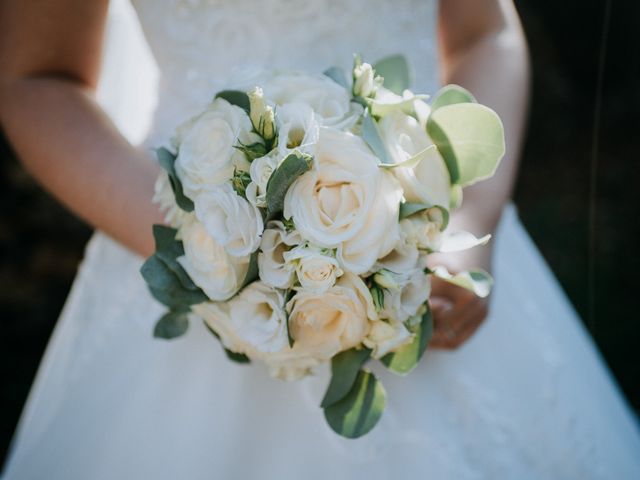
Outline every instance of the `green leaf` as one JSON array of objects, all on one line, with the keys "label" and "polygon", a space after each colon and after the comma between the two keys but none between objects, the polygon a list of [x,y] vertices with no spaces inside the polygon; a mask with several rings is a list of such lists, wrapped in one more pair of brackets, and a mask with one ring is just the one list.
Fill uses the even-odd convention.
[{"label": "green leaf", "polygon": [[170,311],[161,317],[156,324],[153,333],[155,338],[172,339],[180,336],[187,332],[189,324],[187,314],[183,312]]},{"label": "green leaf", "polygon": [[462,205],[463,199],[463,190],[461,186],[453,184],[451,190],[450,209],[454,209],[458,208]]},{"label": "green leaf", "polygon": [[421,203],[404,202],[400,204],[399,215],[399,220],[401,220],[428,209],[432,208],[436,208],[440,210],[443,217],[443,222],[440,231],[444,231],[447,227],[449,222],[449,210],[442,206],[438,205],[432,205]]},{"label": "green leaf", "polygon": [[259,275],[258,258],[259,251],[257,250],[251,254],[249,261],[249,266],[246,274],[240,287],[239,291],[240,291],[249,284],[258,278]]},{"label": "green leaf", "polygon": [[368,110],[365,110],[363,114],[362,133],[362,138],[367,144],[382,164],[391,164],[393,163],[390,158],[376,122],[370,114]]},{"label": "green leaf", "polygon": [[386,393],[382,385],[372,372],[360,370],[353,386],[347,395],[339,401],[325,408],[324,413],[329,426],[340,435],[347,438],[357,438],[369,432],[378,423],[386,404]]},{"label": "green leaf", "polygon": [[168,174],[169,180],[177,205],[183,210],[187,212],[192,212],[194,209],[194,205],[192,200],[185,196],[181,182],[175,170],[175,162],[176,156],[165,148],[161,147],[156,152],[159,164]]},{"label": "green leaf", "polygon": [[251,162],[256,159],[265,156],[267,153],[267,148],[265,144],[261,142],[256,142],[252,144],[246,145],[239,141],[239,145],[233,147],[239,150],[244,153],[248,161]]},{"label": "green leaf", "polygon": [[411,83],[411,76],[409,66],[406,59],[403,55],[395,54],[384,58],[375,63],[373,67],[376,73],[384,78],[383,86],[388,89],[397,94],[402,95],[403,91],[409,88]]},{"label": "green leaf", "polygon": [[436,251],[446,253],[457,252],[467,250],[474,247],[487,244],[491,237],[491,233],[479,238],[467,231],[459,231],[443,235],[441,247]]},{"label": "green leaf", "polygon": [[450,174],[452,183],[462,186],[469,185],[493,175],[499,163],[505,152],[504,133],[503,126],[499,117],[494,111],[482,105],[473,103],[459,103],[440,107],[431,113],[427,121],[427,132],[438,149],[444,159]]},{"label": "green leaf", "polygon": [[286,157],[272,174],[267,184],[266,192],[267,214],[267,221],[273,218],[283,210],[285,196],[289,188],[297,178],[306,172],[311,168],[312,159],[309,155],[294,151]]},{"label": "green leaf", "polygon": [[176,239],[177,230],[167,226],[157,224],[153,226],[153,231],[156,247],[155,255],[177,276],[181,284],[188,290],[199,291],[200,289],[191,279],[187,273],[177,260],[177,258],[185,254],[182,242]]},{"label": "green leaf", "polygon": [[460,272],[454,275],[450,274],[447,269],[441,266],[437,266],[433,270],[434,275],[448,282],[471,291],[481,298],[487,297],[490,293],[493,283],[493,278],[488,272],[478,269]]},{"label": "green leaf", "polygon": [[477,103],[477,102],[473,95],[467,90],[455,84],[451,84],[445,86],[439,90],[431,104],[432,112],[444,106],[461,103]]},{"label": "green leaf", "polygon": [[335,355],[332,359],[332,377],[324,397],[321,403],[321,407],[324,408],[342,399],[348,394],[355,382],[358,372],[364,363],[367,361],[371,354],[371,350],[366,348],[357,349],[353,348]]},{"label": "green leaf", "polygon": [[411,332],[415,334],[413,340],[409,343],[402,346],[397,351],[388,353],[379,360],[391,371],[400,375],[406,375],[416,367],[422,357],[433,334],[433,315],[427,303],[427,311],[423,314],[420,322],[408,327]]},{"label": "green leaf", "polygon": [[147,259],[141,268],[141,272],[148,285],[151,292],[158,301],[173,309],[184,309],[192,305],[207,301],[208,297],[200,290],[194,291],[184,287],[178,277],[156,254]]},{"label": "green leaf", "polygon": [[[234,352],[230,350],[223,346],[225,353],[229,359],[237,363],[250,363],[250,359],[245,354]],[[217,332],[210,327],[203,318],[203,322],[205,326],[210,333],[217,338],[221,345],[222,345],[221,339]]]},{"label": "green leaf", "polygon": [[249,172],[234,169],[232,180],[231,178],[233,188],[236,193],[243,198],[246,199],[246,189],[250,182],[251,182],[251,178]]},{"label": "green leaf", "polygon": [[330,78],[335,82],[349,91],[351,90],[344,72],[341,68],[333,66],[323,72],[324,75]]},{"label": "green leaf", "polygon": [[382,163],[378,167],[391,169],[400,167],[405,168],[413,169],[425,158],[432,153],[434,153],[437,148],[435,145],[430,145],[412,157],[404,161],[397,163]]},{"label": "green leaf", "polygon": [[218,92],[215,96],[215,98],[221,98],[225,100],[231,104],[239,107],[246,111],[249,115],[250,107],[250,103],[249,98],[246,92],[235,90],[225,90]]}]

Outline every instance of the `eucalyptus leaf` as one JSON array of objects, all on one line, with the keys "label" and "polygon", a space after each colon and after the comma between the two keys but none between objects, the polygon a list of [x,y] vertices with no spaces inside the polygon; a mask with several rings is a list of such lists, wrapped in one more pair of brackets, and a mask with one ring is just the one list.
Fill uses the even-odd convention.
[{"label": "eucalyptus leaf", "polygon": [[406,375],[416,367],[422,357],[433,334],[433,318],[431,310],[426,303],[427,308],[426,312],[422,315],[420,323],[414,324],[410,324],[408,328],[415,335],[411,342],[400,347],[397,351],[388,353],[379,360],[391,371],[400,375]]},{"label": "eucalyptus leaf", "polygon": [[225,100],[231,104],[239,107],[246,111],[249,115],[250,107],[250,103],[249,98],[246,92],[235,90],[225,90],[218,92],[215,96],[215,98],[221,98]]},{"label": "eucalyptus leaf", "polygon": [[450,205],[450,209],[454,209],[458,208],[462,205],[463,199],[463,190],[461,186],[453,184],[451,188]]},{"label": "eucalyptus leaf", "polygon": [[382,58],[373,65],[376,74],[381,75],[384,79],[383,86],[388,89],[397,94],[402,95],[403,91],[409,88],[411,83],[411,76],[408,62],[403,55],[397,54]]},{"label": "eucalyptus leaf", "polygon": [[346,89],[346,90],[350,91],[351,89],[348,83],[347,78],[343,70],[339,67],[333,66],[323,72],[325,76],[329,77],[335,82]]},{"label": "eucalyptus leaf", "polygon": [[203,323],[208,331],[215,337],[216,337],[222,346],[224,350],[227,357],[231,360],[237,363],[250,363],[250,359],[245,354],[234,352],[230,350],[223,346],[219,334],[212,328],[207,323],[203,318]]},{"label": "eucalyptus leaf", "polygon": [[186,307],[207,301],[208,297],[200,290],[195,291],[185,288],[178,277],[158,256],[154,254],[146,260],[141,268],[141,272],[153,295],[157,300],[171,308]]},{"label": "eucalyptus leaf", "polygon": [[156,249],[155,255],[177,276],[181,284],[188,290],[199,291],[200,289],[191,279],[187,273],[177,260],[177,258],[185,254],[182,242],[176,239],[177,230],[167,226],[157,224],[153,226],[153,234],[155,239]]},{"label": "eucalyptus leaf", "polygon": [[176,156],[171,153],[170,151],[163,147],[156,150],[156,152],[159,164],[168,174],[169,180],[177,205],[183,210],[187,212],[192,212],[194,209],[193,201],[185,196],[183,189],[180,179],[179,179],[175,170],[175,162]]},{"label": "eucalyptus leaf", "polygon": [[363,112],[362,134],[362,138],[367,144],[382,164],[386,164],[388,165],[393,163],[391,160],[377,125],[375,121],[367,109]]},{"label": "eucalyptus leaf", "polygon": [[308,155],[295,151],[286,157],[272,174],[267,184],[266,192],[267,214],[267,220],[273,219],[279,213],[283,210],[285,196],[289,188],[297,178],[306,172],[311,169],[312,158]]},{"label": "eucalyptus leaf", "polygon": [[371,350],[366,348],[357,349],[353,348],[335,355],[332,359],[332,377],[324,397],[321,403],[321,407],[324,408],[340,400],[346,396],[354,385],[358,372],[362,366],[369,358],[371,354]]},{"label": "eucalyptus leaf", "polygon": [[153,333],[155,338],[171,339],[176,338],[182,335],[187,331],[189,324],[187,313],[183,312],[170,311],[161,317],[157,322],[154,328],[154,332]]},{"label": "eucalyptus leaf", "polygon": [[439,90],[431,104],[432,111],[434,111],[441,107],[459,103],[478,103],[474,97],[469,91],[458,85],[451,84],[445,86]]},{"label": "eucalyptus leaf", "polygon": [[251,255],[249,260],[249,264],[247,272],[239,290],[241,290],[249,284],[258,278],[259,274],[258,257],[259,253],[257,249]]},{"label": "eucalyptus leaf", "polygon": [[357,438],[369,432],[377,423],[381,417],[386,404],[386,393],[382,385],[372,372],[361,370],[358,374],[353,386],[346,396],[339,401],[325,408],[324,413],[329,426],[338,434],[347,438]]},{"label": "eucalyptus leaf", "polygon": [[493,175],[505,151],[504,132],[501,120],[494,111],[482,105],[474,103],[460,103],[440,107],[431,113],[427,121],[427,132],[443,157],[450,174],[452,183],[462,186],[469,185]]},{"label": "eucalyptus leaf", "polygon": [[487,297],[490,293],[493,283],[493,279],[489,273],[481,269],[477,269],[461,272],[453,275],[447,271],[447,269],[441,266],[437,266],[433,270],[434,275],[448,282],[471,291],[481,298]]},{"label": "eucalyptus leaf", "polygon": [[390,169],[397,168],[406,168],[413,169],[424,159],[435,150],[438,148],[434,145],[430,145],[412,157],[402,162],[385,164],[385,163],[380,164],[379,167]]}]

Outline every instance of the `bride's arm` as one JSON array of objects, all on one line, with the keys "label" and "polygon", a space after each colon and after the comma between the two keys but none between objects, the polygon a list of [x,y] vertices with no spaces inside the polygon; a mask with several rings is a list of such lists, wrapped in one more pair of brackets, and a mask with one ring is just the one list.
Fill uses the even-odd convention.
[{"label": "bride's arm", "polygon": [[[442,79],[443,83],[456,83],[470,90],[479,101],[496,110],[504,123],[507,151],[494,177],[465,189],[463,206],[451,216],[452,230],[467,230],[479,235],[493,232],[497,226],[503,207],[510,197],[515,178],[526,116],[529,90],[529,60],[525,38],[516,12],[511,0],[441,0],[439,12],[439,39]],[[450,348],[458,347],[473,334],[487,314],[487,302],[460,288],[436,279],[433,283],[433,298],[435,330],[432,346]],[[491,242],[486,246],[451,255],[441,255],[433,260],[438,263],[444,263],[453,271],[479,267],[490,270],[492,246]]]},{"label": "bride's arm", "polygon": [[79,216],[139,253],[146,255],[152,252],[151,223],[162,223],[162,217],[151,201],[157,167],[146,155],[131,146],[115,127],[95,101],[95,91],[99,73],[103,32],[108,6],[108,0],[5,0],[0,3],[0,125],[26,169],[50,192]]},{"label": "bride's arm", "polygon": [[478,101],[491,107],[498,113],[504,123],[507,151],[494,177],[465,189],[463,207],[455,213],[459,220],[472,228],[484,233],[493,231],[498,223],[503,206],[509,199],[515,178],[526,116],[529,90],[529,62],[525,38],[516,12],[511,0],[441,0],[439,17],[439,39],[442,79],[444,83],[455,83],[467,88],[477,97]]}]

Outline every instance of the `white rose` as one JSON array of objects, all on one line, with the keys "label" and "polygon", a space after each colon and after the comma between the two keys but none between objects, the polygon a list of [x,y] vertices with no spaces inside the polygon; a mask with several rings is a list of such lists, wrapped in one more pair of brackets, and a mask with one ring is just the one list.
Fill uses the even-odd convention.
[{"label": "white rose", "polygon": [[404,233],[401,228],[400,237],[391,252],[377,261],[373,268],[374,272],[380,269],[387,269],[393,272],[404,272],[411,271],[416,267],[419,257],[419,251],[416,245],[408,242]]},{"label": "white rose", "polygon": [[[437,150],[433,150],[413,168],[399,167],[392,169],[393,173],[400,182],[407,202],[424,203],[430,205],[439,205],[445,208],[449,208],[451,186],[449,174],[446,165]],[[413,157],[433,144],[424,129],[416,119],[399,111],[394,111],[379,121],[380,132],[394,163],[400,163]]]},{"label": "white rose", "polygon": [[309,105],[321,119],[320,124],[342,129],[347,129],[354,125],[362,112],[362,106],[351,102],[350,92],[325,75],[294,74],[275,76],[267,82],[264,88],[266,96],[280,106],[290,103],[301,103]]},{"label": "white rose", "polygon": [[363,344],[372,350],[372,358],[378,359],[390,352],[398,349],[402,346],[412,341],[414,336],[406,327],[402,322],[396,321],[387,322],[382,320],[372,322],[371,328],[367,337],[363,340]]},{"label": "white rose", "polygon": [[270,221],[263,233],[258,258],[259,274],[262,281],[276,288],[287,289],[293,285],[295,273],[295,267],[285,261],[284,254],[287,250],[301,242],[301,238],[297,231],[287,232],[281,221]]},{"label": "white rose", "polygon": [[320,360],[327,360],[342,351],[359,345],[367,334],[370,326],[370,320],[376,320],[377,316],[370,293],[363,281],[356,275],[346,272],[333,287],[320,294],[300,289],[287,304],[289,312],[289,330],[294,340],[293,348],[289,348],[288,355],[297,354],[303,357],[311,357]]},{"label": "white rose", "polygon": [[266,188],[271,175],[278,165],[278,160],[274,155],[270,154],[256,159],[251,163],[250,170],[251,183],[246,187],[246,196],[250,203],[257,207],[266,207]]},{"label": "white rose", "polygon": [[284,218],[293,218],[302,237],[321,247],[338,249],[338,258],[345,267],[355,273],[362,274],[372,267],[377,259],[386,255],[392,250],[398,238],[398,216],[399,204],[402,193],[399,185],[390,173],[378,167],[378,160],[371,152],[362,139],[350,134],[323,128],[316,146],[315,168],[301,175],[288,190],[284,203]]},{"label": "white rose", "polygon": [[313,110],[308,104],[302,103],[287,103],[279,108],[277,117],[278,131],[278,149],[282,158],[295,149],[299,150],[303,152],[313,154],[314,150],[314,145],[317,141],[319,134],[319,123]]},{"label": "white rose", "polygon": [[263,228],[262,216],[257,208],[236,193],[231,185],[227,183],[203,192],[197,197],[194,203],[196,216],[202,223],[209,234],[231,255],[241,257],[251,254],[259,247]]},{"label": "white rose", "polygon": [[384,303],[383,308],[379,313],[380,317],[390,319],[399,322],[404,322],[410,317],[416,315],[419,310],[429,297],[431,289],[429,276],[420,270],[415,270],[412,274],[408,276],[401,289],[384,289]]},{"label": "white rose", "polygon": [[443,236],[442,229],[444,219],[442,212],[439,208],[432,208],[423,210],[400,221],[400,227],[403,237],[408,244],[415,245],[418,249],[422,249],[430,251],[438,251],[442,243]]},{"label": "white rose", "polygon": [[163,171],[159,175],[154,185],[154,195],[152,201],[159,205],[160,211],[164,213],[164,221],[175,228],[177,228],[182,224],[187,213],[180,208],[175,201],[175,197],[167,173]]},{"label": "white rose", "polygon": [[240,142],[248,146],[261,140],[252,130],[251,122],[245,111],[238,107],[230,104],[225,100],[218,98],[202,113],[179,127],[175,141],[178,146],[178,153],[175,163],[176,172],[182,184],[185,194],[194,201],[200,192],[210,187],[222,184],[231,178],[236,167],[244,169],[248,167],[244,154],[234,147]]},{"label": "white rose", "polygon": [[240,293],[229,302],[229,315],[237,336],[253,348],[259,352],[278,352],[288,345],[287,324],[286,313],[284,309],[284,296],[282,292],[257,280],[244,288]]},{"label": "white rose", "polygon": [[185,254],[177,259],[193,281],[197,285],[203,290],[208,297],[214,300],[225,300],[235,294],[245,277],[248,269],[249,257],[232,257],[211,237],[200,222],[191,213],[178,231],[178,236],[183,242]]},{"label": "white rose", "polygon": [[315,293],[322,293],[326,291],[335,284],[337,278],[343,274],[343,270],[339,266],[337,259],[332,256],[325,254],[319,249],[299,246],[283,254],[286,263],[294,263],[297,277],[303,289]]}]

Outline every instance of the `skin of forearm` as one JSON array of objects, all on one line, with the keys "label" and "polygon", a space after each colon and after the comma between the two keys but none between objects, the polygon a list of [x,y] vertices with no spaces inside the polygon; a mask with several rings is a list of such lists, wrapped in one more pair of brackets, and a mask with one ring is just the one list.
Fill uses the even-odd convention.
[{"label": "skin of forearm", "polygon": [[73,80],[48,76],[36,76],[22,79],[3,85],[0,94],[0,124],[23,165],[44,188],[76,214],[93,226],[102,230],[138,254],[148,255],[153,252],[152,223],[162,223],[162,215],[151,201],[158,168],[147,154],[131,146],[96,103],[92,90]]},{"label": "skin of forearm", "polygon": [[525,40],[517,19],[495,31],[485,34],[466,48],[443,57],[443,83],[454,83],[462,86],[472,92],[479,102],[488,106],[497,112],[503,122],[506,141],[506,152],[494,176],[464,189],[464,199],[462,207],[452,215],[452,228],[457,229],[467,229],[479,235],[495,231],[504,205],[510,198],[517,172],[518,162],[526,119],[529,91],[529,59]]}]

